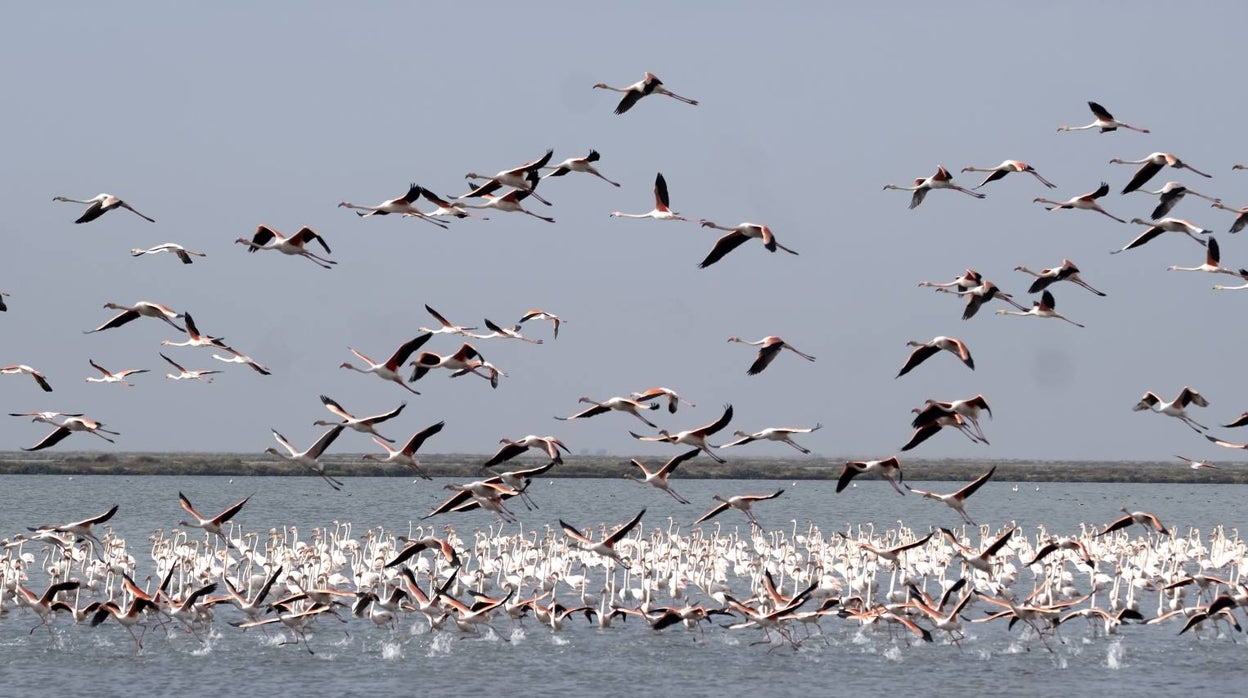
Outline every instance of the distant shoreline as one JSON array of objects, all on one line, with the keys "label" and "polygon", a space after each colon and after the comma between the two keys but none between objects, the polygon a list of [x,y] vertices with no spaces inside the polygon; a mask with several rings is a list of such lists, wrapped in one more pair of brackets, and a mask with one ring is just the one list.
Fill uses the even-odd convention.
[{"label": "distant shoreline", "polygon": [[[996,464],[995,482],[1115,482],[1219,484],[1248,484],[1248,469],[1230,468],[1191,470],[1184,462],[1128,462],[930,459],[903,458],[903,474],[909,480],[950,481],[969,480]],[[310,474],[289,462],[252,454],[224,453],[79,453],[33,454],[14,452],[0,454],[0,474],[71,475],[297,476]],[[702,457],[683,464],[674,477],[685,479],[741,479],[836,480],[846,459],[814,457],[806,458],[735,458],[722,465]],[[622,477],[636,473],[627,456],[567,456],[564,462],[541,477]],[[322,459],[328,471],[340,477],[413,477],[413,471],[398,465],[385,466],[362,459],[362,454],[335,454]],[[419,458],[423,468],[430,476],[477,478],[489,476],[479,465],[489,456],[480,454],[432,454]],[[496,467],[495,471],[536,467],[545,461],[524,457]],[[646,464],[663,463],[664,457],[637,457]]]}]

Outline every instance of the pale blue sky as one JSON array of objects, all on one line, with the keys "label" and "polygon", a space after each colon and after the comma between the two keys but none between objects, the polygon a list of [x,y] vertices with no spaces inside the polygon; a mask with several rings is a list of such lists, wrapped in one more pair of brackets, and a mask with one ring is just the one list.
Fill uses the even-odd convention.
[{"label": "pale blue sky", "polygon": [[[680,390],[699,408],[649,414],[672,431],[705,424],[733,402],[736,429],[825,424],[801,442],[825,456],[887,457],[908,439],[911,406],[985,393],[997,418],[984,424],[991,447],[943,433],[914,451],[914,456],[1085,459],[1235,458],[1169,418],[1130,411],[1145,389],[1169,398],[1188,383],[1213,403],[1191,416],[1213,426],[1248,410],[1240,369],[1246,294],[1213,293],[1208,275],[1167,273],[1166,265],[1200,263],[1204,251],[1178,235],[1111,258],[1108,254],[1143,230],[1084,211],[1045,212],[1032,197],[1065,199],[1110,182],[1105,208],[1124,219],[1149,214],[1152,198],[1116,194],[1134,170],[1107,161],[1171,151],[1215,178],[1165,170],[1148,187],[1175,179],[1236,205],[1248,204],[1248,175],[1229,168],[1244,159],[1239,34],[1246,12],[1241,5],[1106,4],[794,5],[669,3],[492,5],[281,3],[239,6],[40,3],[9,7],[0,48],[7,99],[0,287],[12,294],[0,323],[0,364],[27,363],[46,372],[56,391],[45,395],[27,377],[0,376],[0,409],[83,411],[121,432],[116,451],[262,451],[276,427],[302,448],[317,436],[323,392],[359,415],[409,405],[384,431],[397,440],[443,418],[448,427],[425,447],[434,452],[491,452],[503,435],[556,434],[573,448],[669,456],[675,448],[632,441],[640,422],[618,413],[564,424],[582,394],[603,399],[662,384]],[[556,225],[509,213],[454,223],[448,232],[411,219],[356,219],[337,202],[374,203],[400,195],[412,180],[447,195],[465,190],[464,172],[494,172],[537,157],[550,146],[557,160],[599,149],[601,171],[624,187],[576,174],[542,184]],[[547,343],[477,342],[485,356],[510,374],[495,392],[482,380],[434,374],[417,384],[422,397],[338,367],[352,347],[383,358],[428,322],[426,302],[460,323],[511,322],[534,306],[570,320],[556,342],[545,325],[525,327]],[[153,320],[89,336],[80,333],[112,317],[102,304],[166,302],[274,370],[267,379],[234,365],[212,385],[167,382],[158,342],[177,338]],[[1063,283],[1053,288],[1060,310],[1087,326],[995,316],[993,305],[963,323],[960,301],[915,287],[922,279],[947,280],[970,265],[1021,298],[1031,280],[1011,268],[1054,266],[1071,257],[1107,299]],[[609,211],[649,211],[654,172],[667,176],[674,209],[693,218],[766,223],[801,256],[770,255],[751,242],[705,271],[695,268],[719,234],[684,223],[609,219]],[[947,167],[995,165],[1007,157],[1027,161],[1059,187],[1051,192],[1020,174],[984,187],[985,201],[939,190],[911,212],[907,193],[880,190]],[[263,222],[287,233],[308,224],[325,236],[339,265],[333,270],[232,244]],[[909,351],[904,342],[939,334],[962,337],[976,357],[975,373],[945,355],[894,381]],[[699,107],[650,96],[623,117],[611,114],[619,95],[591,89],[595,82],[630,85],[649,69]],[[1190,197],[1172,213],[1218,231],[1225,264],[1248,267],[1248,243],[1224,233],[1233,217]],[[754,350],[724,340],[778,334],[819,361],[783,355],[760,376],[746,376]],[[115,193],[158,222],[118,212],[77,227],[78,207],[50,201],[55,194],[83,198]],[[1153,133],[1055,133],[1057,125],[1090,123],[1089,99]],[[110,368],[151,368],[132,389],[84,383],[90,357]],[[173,240],[210,255],[187,267],[168,257],[131,259],[128,250]],[[39,441],[47,427],[4,417],[0,450],[15,450]],[[170,353],[190,368],[222,368],[206,350]],[[368,438],[348,432],[333,451],[371,451]],[[743,446],[739,455],[796,454],[781,444]],[[114,448],[78,434],[57,449]],[[452,352],[459,339],[439,336],[426,349]]]}]

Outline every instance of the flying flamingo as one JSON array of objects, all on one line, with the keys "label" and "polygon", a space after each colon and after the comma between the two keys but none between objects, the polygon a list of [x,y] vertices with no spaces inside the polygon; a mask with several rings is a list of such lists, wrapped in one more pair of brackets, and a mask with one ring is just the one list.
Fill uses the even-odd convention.
[{"label": "flying flamingo", "polygon": [[571,452],[561,440],[552,436],[541,437],[534,435],[528,435],[517,440],[513,440],[506,438],[500,439],[500,443],[505,444],[481,467],[488,468],[511,459],[530,449],[542,451],[549,457],[552,462],[562,464],[560,450],[570,454]]},{"label": "flying flamingo", "polygon": [[222,373],[220,370],[189,370],[171,359],[162,353],[159,353],[161,357],[179,372],[176,374],[166,374],[166,378],[177,381],[184,380],[198,380],[203,382],[212,383],[211,375]]},{"label": "flying flamingo", "polygon": [[1136,192],[1151,194],[1159,196],[1159,202],[1151,215],[1151,219],[1159,219],[1164,217],[1188,194],[1202,198],[1218,204],[1220,200],[1189,189],[1179,182],[1175,181],[1166,182],[1161,189],[1155,191],[1136,189]]},{"label": "flying flamingo", "polygon": [[1045,209],[1051,211],[1062,209],[1079,209],[1096,211],[1121,223],[1126,223],[1126,221],[1109,213],[1095,201],[1109,193],[1109,187],[1107,183],[1103,182],[1095,191],[1074,197],[1065,202],[1060,202],[1040,197],[1033,198],[1033,203],[1040,203],[1049,204]]},{"label": "flying flamingo", "polygon": [[305,466],[321,477],[335,490],[341,490],[343,483],[325,472],[325,467],[319,460],[325,451],[341,433],[345,427],[341,425],[337,425],[326,431],[311,447],[301,452],[293,446],[279,433],[275,430],[271,430],[276,440],[288,452],[284,454],[271,447],[266,449],[265,452]]},{"label": "flying flamingo", "polygon": [[1017,266],[1013,269],[1036,277],[1027,293],[1037,293],[1043,291],[1049,286],[1059,281],[1069,281],[1084,288],[1103,298],[1106,294],[1095,289],[1082,280],[1078,267],[1070,259],[1063,259],[1061,265],[1057,267],[1043,269],[1038,272],[1033,271],[1025,266]]},{"label": "flying flamingo", "polygon": [[1204,408],[1209,405],[1207,399],[1189,387],[1185,386],[1174,400],[1169,402],[1164,401],[1151,391],[1146,392],[1139,402],[1133,407],[1133,411],[1139,411],[1150,410],[1162,414],[1175,417],[1181,420],[1195,431],[1199,432],[1208,429],[1186,416],[1185,409],[1190,403]]},{"label": "flying flamingo", "polygon": [[[170,340],[162,340],[161,345],[184,347],[188,346],[199,347],[215,347],[229,351],[233,351],[223,342],[223,338],[204,335],[199,332],[192,318],[187,312],[181,315],[187,325],[184,331],[188,334],[188,340],[181,342],[174,342]],[[110,324],[123,316],[119,316],[109,323]]]},{"label": "flying flamingo", "polygon": [[89,205],[82,215],[74,222],[78,224],[85,223],[95,220],[107,212],[120,207],[130,211],[150,222],[155,222],[155,220],[140,213],[124,201],[110,194],[102,193],[88,200],[77,200],[61,196],[54,197],[53,201],[76,203]]},{"label": "flying flamingo", "polygon": [[1159,518],[1155,515],[1147,512],[1139,511],[1132,512],[1125,508],[1120,509],[1126,514],[1105,527],[1105,529],[1092,537],[1098,537],[1134,524],[1149,526],[1162,535],[1169,535],[1169,531],[1162,524]]},{"label": "flying flamingo", "polygon": [[755,360],[747,371],[747,375],[755,375],[761,373],[776,357],[782,349],[787,349],[807,360],[813,362],[817,359],[813,356],[803,353],[777,336],[768,336],[756,341],[746,341],[734,336],[727,339],[729,343],[736,342],[760,347]]},{"label": "flying flamingo", "polygon": [[631,414],[653,429],[658,427],[641,415],[640,410],[654,410],[659,408],[658,403],[649,403],[622,397],[613,397],[600,403],[588,397],[580,397],[579,402],[589,404],[593,406],[568,417],[555,417],[560,420],[568,420],[586,418],[604,414],[610,411],[618,411]]},{"label": "flying flamingo", "polygon": [[914,178],[914,185],[909,187],[892,184],[885,184],[883,190],[893,189],[913,192],[909,208],[914,209],[922,203],[928,191],[935,189],[950,189],[970,195],[976,198],[983,199],[985,195],[964,188],[953,183],[952,177],[948,170],[942,166],[938,166],[937,172],[926,178]]},{"label": "flying flamingo", "polygon": [[555,315],[539,309],[533,309],[525,313],[517,322],[517,326],[531,320],[548,320],[552,323],[554,339],[557,339],[560,325],[566,321]]},{"label": "flying flamingo", "polygon": [[565,534],[572,538],[580,549],[598,554],[603,557],[613,559],[623,567],[627,569],[631,566],[629,562],[620,556],[614,547],[623,539],[639,524],[646,511],[642,509],[633,519],[618,528],[610,535],[595,543],[574,527],[559,518],[559,523]]},{"label": "flying flamingo", "polygon": [[340,367],[363,373],[372,373],[382,379],[396,383],[413,394],[421,394],[405,383],[399,372],[400,368],[407,360],[410,355],[418,349],[432,337],[432,333],[424,333],[401,345],[390,358],[383,363],[377,363],[349,346],[349,351],[357,357],[367,363],[366,367],[360,369],[348,362],[341,363]]},{"label": "flying flamingo", "polygon": [[988,183],[1002,179],[1009,173],[1025,172],[1030,174],[1048,188],[1055,188],[1056,186],[1044,178],[1029,164],[1016,160],[1006,160],[996,167],[982,168],[971,166],[963,167],[961,172],[986,172],[990,173],[980,184],[972,188],[972,190],[980,188]]},{"label": "flying flamingo", "polygon": [[680,503],[689,504],[690,502],[672,489],[668,478],[676,469],[682,463],[697,456],[702,450],[695,448],[672,458],[659,469],[652,472],[643,464],[635,459],[630,459],[630,463],[642,471],[642,477],[628,475],[626,477],[640,483],[652,485],[656,488],[666,492]]},{"label": "flying flamingo", "polygon": [[937,289],[943,288],[950,289],[956,287],[960,290],[968,290],[977,287],[983,283],[983,278],[980,273],[972,269],[968,268],[966,271],[949,282],[920,281],[918,287],[931,287]]},{"label": "flying flamingo", "polygon": [[393,440],[380,435],[375,429],[375,425],[393,418],[399,415],[405,407],[406,403],[402,403],[396,408],[386,413],[360,418],[355,417],[348,412],[337,402],[325,395],[321,395],[320,398],[325,407],[333,414],[341,418],[342,422],[331,422],[324,420],[313,421],[313,426],[328,426],[341,425],[361,433],[366,433],[393,444]]},{"label": "flying flamingo", "polygon": [[1233,233],[1239,233],[1248,223],[1248,206],[1236,208],[1227,206],[1219,201],[1213,203],[1213,207],[1233,212],[1238,215],[1228,232]]},{"label": "flying flamingo", "polygon": [[467,327],[455,325],[451,323],[441,314],[426,304],[425,308],[430,315],[439,323],[438,329],[432,329],[424,327],[419,327],[418,331],[423,333],[438,334],[446,333],[453,334],[459,334],[465,336],[472,336],[469,331],[478,329],[475,327]]},{"label": "flying flamingo", "polygon": [[790,438],[795,434],[810,433],[819,429],[823,426],[817,423],[814,427],[805,428],[783,427],[770,427],[754,433],[748,433],[741,431],[737,431],[733,434],[741,438],[734,441],[720,445],[720,449],[741,445],[755,441],[766,440],[782,442],[787,444],[804,454],[811,454],[810,450],[798,444]]},{"label": "flying flamingo", "polygon": [[85,382],[106,383],[118,383],[126,387],[134,387],[131,383],[127,382],[126,378],[131,375],[148,372],[148,369],[128,369],[114,373],[109,371],[93,361],[93,359],[89,359],[89,364],[101,373],[103,377],[86,377]]},{"label": "flying flamingo", "polygon": [[481,194],[480,197],[487,199],[485,204],[477,204],[461,203],[457,205],[465,208],[486,209],[492,209],[504,212],[519,212],[552,223],[556,222],[554,218],[539,215],[523,208],[521,202],[532,194],[531,190],[514,189],[505,195],[500,197],[492,194]]},{"label": "flying flamingo", "polygon": [[677,95],[664,87],[662,81],[653,73],[645,72],[643,80],[623,88],[610,86],[604,83],[596,83],[592,88],[603,89],[625,93],[615,110],[615,114],[620,115],[628,111],[640,98],[653,94],[659,94],[668,96],[690,105],[697,105],[698,101]]},{"label": "flying flamingo", "polygon": [[925,498],[932,499],[943,503],[957,511],[966,523],[972,526],[978,525],[966,514],[964,507],[965,500],[973,494],[985,483],[991,478],[995,471],[995,464],[985,473],[955,492],[948,494],[943,494],[916,489],[906,485],[906,489]]},{"label": "flying flamingo", "polygon": [[1159,172],[1166,165],[1176,169],[1188,169],[1197,174],[1208,178],[1212,176],[1184,163],[1178,158],[1170,153],[1155,152],[1140,160],[1132,161],[1115,158],[1110,160],[1110,164],[1135,164],[1142,165],[1130,181],[1123,189],[1121,193],[1125,194],[1138,189]]},{"label": "flying flamingo", "polygon": [[426,479],[431,479],[421,468],[415,454],[427,439],[440,432],[445,424],[443,420],[414,434],[404,445],[401,449],[394,449],[378,436],[374,434],[372,439],[387,452],[387,456],[381,457],[371,454],[364,454],[363,460],[372,460],[383,464],[392,463],[400,463],[406,465],[422,477]]},{"label": "flying flamingo", "polygon": [[234,242],[248,246],[248,251],[253,253],[258,250],[276,250],[286,255],[303,256],[322,268],[329,269],[338,262],[319,257],[304,247],[307,243],[313,241],[318,241],[328,254],[332,252],[323,238],[309,227],[304,227],[289,238],[283,236],[267,226],[260,225],[250,240],[246,238],[239,238]]},{"label": "flying flamingo", "polygon": [[718,239],[712,249],[700,264],[698,268],[705,268],[713,264],[751,238],[760,239],[765,249],[774,253],[778,248],[796,256],[797,252],[778,243],[768,226],[760,224],[745,222],[741,223],[734,227],[725,227],[705,219],[701,221],[701,227],[706,227],[729,232]]},{"label": "flying flamingo", "polygon": [[248,356],[230,347],[227,346],[222,348],[231,355],[228,357],[224,357],[217,354],[212,354],[212,358],[227,363],[238,363],[246,365],[262,375],[271,375],[271,371]]},{"label": "flying flamingo", "polygon": [[1146,133],[1150,133],[1148,129],[1140,128],[1117,120],[1103,107],[1097,103],[1089,101],[1088,106],[1097,119],[1089,125],[1080,127],[1062,126],[1057,129],[1058,132],[1097,129],[1102,133],[1114,131],[1119,127]]},{"label": "flying flamingo", "polygon": [[67,418],[42,440],[30,448],[23,448],[24,451],[35,451],[45,449],[58,443],[75,431],[79,431],[91,433],[113,444],[114,440],[103,434],[119,435],[118,432],[103,429],[103,424],[91,419],[83,417],[72,416]]},{"label": "flying flamingo", "polygon": [[683,402],[690,407],[696,407],[695,404],[685,399],[669,388],[663,387],[651,388],[641,392],[635,392],[630,395],[635,399],[641,401],[657,400],[666,398],[668,402],[668,411],[673,414],[677,412],[678,403]]},{"label": "flying flamingo", "polygon": [[697,447],[718,463],[725,463],[726,461],[712,451],[707,441],[707,437],[716,433],[724,428],[731,421],[733,414],[733,409],[730,404],[725,406],[723,414],[716,421],[701,427],[672,434],[664,429],[659,429],[659,436],[641,436],[630,431],[630,435],[639,440],[677,444],[683,444]]},{"label": "flying flamingo", "polygon": [[632,214],[616,211],[611,213],[609,217],[642,218],[652,218],[658,220],[672,220],[689,221],[689,219],[682,217],[670,209],[670,197],[664,176],[659,172],[656,176],[654,190],[655,208],[649,212],[640,214]]},{"label": "flying flamingo", "polygon": [[922,363],[927,359],[943,350],[951,353],[958,357],[969,369],[974,370],[974,361],[965,343],[955,337],[937,336],[927,342],[920,342],[913,340],[907,341],[906,345],[916,347],[909,356],[906,362],[895,378],[901,377]]},{"label": "flying flamingo", "polygon": [[1043,318],[1057,318],[1081,328],[1086,326],[1069,319],[1055,311],[1055,301],[1050,291],[1044,290],[1039,301],[1033,301],[1033,306],[1025,311],[1018,311],[1007,309],[999,309],[995,312],[999,315],[1031,316]]},{"label": "flying flamingo", "polygon": [[52,392],[52,388],[43,373],[27,365],[21,364],[0,367],[0,375],[9,375],[24,374],[29,375],[34,379],[41,389],[47,392]]},{"label": "flying flamingo", "polygon": [[136,257],[151,254],[157,254],[165,252],[175,254],[183,264],[193,264],[191,256],[206,257],[204,253],[192,251],[185,248],[181,245],[174,243],[165,243],[146,249],[135,248],[131,250],[131,256]]},{"label": "flying flamingo", "polygon": [[918,414],[912,422],[912,427],[921,428],[930,424],[940,417],[951,414],[959,415],[974,428],[975,433],[982,442],[988,442],[979,424],[978,419],[980,412],[986,412],[991,418],[992,412],[985,398],[981,393],[971,398],[956,400],[947,402],[927,400],[923,408],[916,410]]},{"label": "flying flamingo", "polygon": [[417,217],[445,229],[446,224],[432,218],[418,209],[415,205],[425,190],[415,183],[411,183],[405,195],[394,199],[388,200],[374,206],[359,205],[346,201],[339,202],[338,206],[353,209],[357,209],[356,214],[362,218],[392,214],[401,214],[407,217]]},{"label": "flying flamingo", "polygon": [[755,503],[776,498],[783,494],[784,489],[779,489],[773,493],[764,495],[739,495],[726,498],[719,495],[713,495],[712,499],[719,501],[718,505],[691,523],[695,526],[714,517],[730,508],[742,511],[747,517],[750,523],[755,526],[760,526],[752,511],[752,507]]},{"label": "flying flamingo", "polygon": [[965,291],[939,287],[935,291],[964,296],[968,299],[961,319],[968,320],[976,315],[980,307],[995,298],[1005,301],[1019,310],[1027,310],[1015,301],[1011,295],[1001,291],[992,281],[983,281],[980,285]]},{"label": "flying flamingo", "polygon": [[894,473],[899,481],[903,479],[900,459],[894,456],[886,459],[863,461],[852,461],[846,462],[838,479],[836,492],[841,492],[848,486],[854,477],[864,474],[878,474],[890,483],[897,492],[904,496],[904,492],[893,478]]},{"label": "flying flamingo", "polygon": [[535,192],[536,185],[540,181],[539,170],[546,166],[553,155],[553,149],[548,149],[544,155],[538,159],[514,168],[502,171],[491,177],[471,172],[465,175],[465,179],[481,179],[488,180],[483,184],[475,187],[473,191],[459,197],[458,199],[478,197],[490,194],[505,186],[525,191],[535,199],[549,206],[550,202],[543,198]]},{"label": "flying flamingo", "polygon": [[[414,382],[420,379],[432,369],[443,368],[453,371],[453,376],[468,372],[490,381],[492,387],[497,388],[499,376],[501,372],[492,366],[487,366],[479,352],[470,344],[464,342],[455,353],[445,356],[432,352],[422,352],[409,364],[414,367],[409,382]],[[490,372],[488,374],[479,372],[484,368]]]},{"label": "flying flamingo", "polygon": [[[438,217],[445,217],[464,218],[475,217],[458,201],[449,201],[438,196],[427,189],[422,189],[421,194],[428,201],[436,207],[433,211],[421,215],[427,218]],[[409,217],[413,215],[404,213],[402,217]],[[482,221],[490,218],[482,216]]]},{"label": "flying flamingo", "polygon": [[93,333],[122,326],[140,317],[147,317],[160,319],[181,332],[187,331],[172,321],[176,318],[182,318],[183,314],[175,312],[167,306],[157,303],[145,301],[138,301],[134,305],[128,306],[110,302],[104,304],[103,308],[123,311],[93,330],[86,331],[83,333]]},{"label": "flying flamingo", "polygon": [[192,520],[184,520],[179,522],[179,526],[200,528],[210,534],[214,535],[224,542],[230,548],[236,548],[234,544],[224,533],[223,526],[230,521],[249,501],[250,497],[245,498],[230,506],[214,517],[206,518],[195,509],[190,501],[183,493],[179,491],[178,496],[180,506],[191,516]]},{"label": "flying flamingo", "polygon": [[1199,244],[1206,247],[1208,243],[1197,236],[1204,234],[1211,234],[1212,231],[1201,228],[1186,220],[1174,218],[1166,218],[1156,221],[1148,221],[1137,218],[1132,218],[1131,223],[1150,227],[1122,248],[1110,252],[1115,254],[1142,246],[1165,232],[1182,232]]},{"label": "flying flamingo", "polygon": [[1204,263],[1198,266],[1188,267],[1173,265],[1168,267],[1167,271],[1199,271],[1226,274],[1243,278],[1248,278],[1248,270],[1241,269],[1237,270],[1220,266],[1220,251],[1219,246],[1215,238],[1211,237],[1207,239],[1206,258]]},{"label": "flying flamingo", "polygon": [[555,166],[543,166],[543,169],[551,169],[552,171],[541,176],[542,178],[563,176],[570,172],[580,172],[593,175],[617,187],[621,186],[618,182],[612,181],[601,174],[592,164],[600,159],[598,151],[590,149],[589,155],[567,159]]}]

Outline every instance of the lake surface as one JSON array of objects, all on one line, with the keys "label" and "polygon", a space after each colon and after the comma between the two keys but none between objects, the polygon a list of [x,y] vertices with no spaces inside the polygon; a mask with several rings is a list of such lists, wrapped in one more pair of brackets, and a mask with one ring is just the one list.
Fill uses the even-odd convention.
[{"label": "lake surface", "polygon": [[[866,627],[832,616],[820,621],[821,634],[792,646],[750,645],[763,637],[759,629],[727,630],[725,618],[691,632],[677,626],[657,634],[636,618],[599,630],[578,616],[558,633],[528,618],[521,625],[502,617],[481,635],[431,630],[419,614],[400,618],[395,628],[375,626],[366,619],[318,619],[310,634],[314,655],[284,642],[290,634],[276,629],[237,630],[225,623],[242,615],[222,605],[203,642],[180,630],[149,629],[139,654],[125,630],[111,621],[95,629],[58,617],[53,635],[43,629],[28,633],[38,618],[8,601],[0,623],[0,658],[8,691],[132,695],[245,689],[261,694],[291,691],[307,696],[384,692],[500,691],[636,695],[647,690],[684,695],[825,695],[920,689],[923,695],[981,694],[1050,695],[1061,685],[1082,693],[1237,692],[1242,650],[1223,629],[1178,635],[1182,619],[1156,625],[1126,625],[1108,637],[1080,618],[1065,624],[1046,642],[1001,622],[969,624],[960,647],[935,631],[936,642],[923,643],[899,628]],[[441,487],[448,482],[346,477],[344,492],[333,492],[318,478],[62,476],[0,476],[0,536],[9,537],[33,525],[73,522],[121,505],[110,526],[137,559],[136,577],[156,574],[147,538],[186,517],[176,498],[181,490],[208,516],[247,495],[253,497],[235,520],[241,530],[266,532],[296,524],[305,533],[351,521],[354,537],[377,527],[404,535],[450,494]],[[865,480],[837,495],[834,482],[672,480],[676,489],[694,503],[684,506],[659,491],[625,480],[536,480],[529,490],[540,510],[508,502],[523,527],[543,531],[562,519],[584,530],[621,524],[646,508],[642,526],[683,531],[716,503],[710,496],[785,491],[779,499],[758,503],[755,512],[764,529],[801,534],[816,525],[825,535],[874,526],[877,532],[903,524],[921,533],[934,526],[962,527],[958,514],[939,502],[897,495],[885,481]],[[1230,536],[1248,519],[1243,506],[1248,485],[1018,484],[993,481],[968,500],[967,513],[995,530],[1014,521],[1034,544],[1039,525],[1054,535],[1077,535],[1082,524],[1099,529],[1121,515],[1120,508],[1151,511],[1181,537],[1195,527],[1205,539],[1219,525]],[[492,514],[476,511],[432,518],[438,532],[448,525],[470,543],[474,529],[512,532]],[[742,513],[728,510],[702,528],[748,532]],[[1024,596],[1032,590],[1032,573],[1022,569],[1014,588]],[[958,484],[912,482],[914,487],[949,493]],[[979,618],[995,608],[980,603],[964,615]],[[1156,613],[1155,594],[1141,603],[1146,616]],[[41,575],[29,585],[42,591]]]}]

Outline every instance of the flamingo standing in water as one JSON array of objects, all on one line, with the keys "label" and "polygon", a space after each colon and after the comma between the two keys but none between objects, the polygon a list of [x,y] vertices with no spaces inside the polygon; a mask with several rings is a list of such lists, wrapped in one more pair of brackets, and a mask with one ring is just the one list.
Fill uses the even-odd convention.
[{"label": "flamingo standing in water", "polygon": [[995,312],[999,315],[1032,316],[1043,318],[1057,318],[1081,328],[1085,327],[1084,325],[1069,319],[1055,311],[1055,299],[1048,290],[1044,290],[1039,301],[1033,301],[1033,306],[1025,311],[1018,311],[1007,309],[999,309]]},{"label": "flamingo standing in water", "polygon": [[756,341],[747,341],[734,336],[727,339],[729,343],[736,342],[760,347],[755,360],[747,371],[747,375],[756,375],[760,373],[772,362],[782,349],[787,349],[807,360],[813,362],[817,359],[813,356],[803,353],[777,336],[768,336]]},{"label": "flamingo standing in water", "polygon": [[1125,194],[1138,189],[1159,172],[1166,164],[1176,169],[1187,169],[1203,177],[1210,178],[1212,176],[1186,164],[1173,154],[1160,152],[1155,152],[1140,160],[1132,161],[1115,158],[1110,160],[1110,164],[1137,164],[1141,166],[1130,181],[1123,189],[1121,193]]},{"label": "flamingo standing in water", "polygon": [[1038,272],[1033,271],[1027,267],[1022,265],[1016,266],[1014,270],[1028,274],[1037,278],[1028,289],[1028,293],[1037,293],[1042,291],[1052,284],[1061,281],[1069,281],[1084,288],[1103,298],[1106,294],[1095,289],[1082,280],[1079,269],[1070,259],[1063,259],[1061,265],[1057,267],[1042,269]]},{"label": "flamingo standing in water", "polygon": [[1025,172],[1030,174],[1048,188],[1053,188],[1057,186],[1044,178],[1029,164],[1016,160],[1006,160],[996,167],[984,168],[969,166],[962,168],[961,172],[990,172],[980,184],[972,188],[972,190],[980,188],[988,183],[1002,179],[1009,173]]},{"label": "flamingo standing in water", "polygon": [[542,175],[542,178],[563,176],[570,172],[580,172],[593,175],[617,187],[621,186],[618,182],[612,181],[601,174],[592,164],[600,159],[598,151],[591,149],[587,156],[570,158],[553,167],[543,165],[543,169],[551,169],[552,171]]},{"label": "flamingo standing in water", "polygon": [[658,220],[673,220],[688,221],[689,219],[682,217],[670,209],[670,198],[666,181],[660,171],[656,176],[654,190],[655,208],[647,213],[637,214],[624,213],[617,211],[611,213],[609,217],[642,218],[652,218]]},{"label": "flamingo standing in water", "polygon": [[365,367],[359,368],[348,362],[341,363],[340,367],[363,373],[372,373],[382,379],[396,383],[413,394],[421,394],[405,383],[399,372],[400,367],[407,361],[408,357],[431,338],[432,334],[426,332],[401,345],[390,358],[383,363],[377,363],[349,346],[349,351],[357,357],[367,363]]},{"label": "flamingo standing in water", "polygon": [[1094,191],[1074,197],[1064,202],[1060,202],[1040,197],[1033,198],[1033,203],[1047,203],[1046,210],[1052,211],[1062,209],[1079,209],[1096,211],[1121,223],[1126,223],[1126,221],[1109,213],[1098,204],[1096,200],[1108,194],[1109,188],[1108,183],[1102,182],[1100,186]]},{"label": "flamingo standing in water", "polygon": [[90,199],[84,200],[77,200],[62,196],[55,196],[52,201],[68,202],[88,205],[88,207],[79,218],[73,221],[77,224],[93,221],[109,211],[119,208],[123,208],[150,222],[155,222],[155,220],[139,212],[118,197],[105,193],[101,193]]},{"label": "flamingo standing in water", "polygon": [[1151,133],[1148,129],[1137,127],[1115,119],[1104,107],[1095,102],[1089,101],[1088,106],[1096,118],[1091,124],[1079,127],[1061,126],[1057,129],[1058,132],[1097,129],[1102,133],[1111,132],[1121,127],[1143,133]]},{"label": "flamingo standing in water", "polygon": [[322,268],[329,269],[338,262],[320,257],[305,248],[306,244],[312,241],[318,241],[328,254],[332,252],[322,237],[309,227],[305,226],[296,233],[288,238],[281,235],[267,226],[260,225],[251,239],[239,238],[234,242],[248,246],[248,251],[253,253],[258,250],[276,250],[286,255],[303,256]]},{"label": "flamingo standing in water", "polygon": [[760,224],[745,222],[741,223],[734,227],[725,227],[705,219],[701,221],[701,227],[706,227],[729,232],[718,239],[712,249],[700,264],[698,268],[705,268],[713,264],[751,238],[760,239],[765,249],[774,253],[778,248],[796,256],[797,252],[778,243],[768,226]]},{"label": "flamingo standing in water", "polygon": [[909,208],[914,209],[922,203],[928,191],[935,189],[950,189],[970,195],[976,198],[983,199],[985,195],[964,188],[954,183],[951,175],[947,169],[939,165],[937,171],[932,175],[926,178],[915,178],[913,186],[906,187],[894,184],[885,184],[883,190],[893,189],[913,192]]},{"label": "flamingo standing in water", "polygon": [[603,89],[625,93],[614,111],[615,115],[621,115],[626,112],[643,97],[653,94],[659,94],[668,96],[690,105],[697,105],[698,101],[678,95],[665,88],[661,80],[653,73],[645,72],[644,77],[641,81],[625,87],[613,87],[604,83],[596,83],[592,88]]}]

